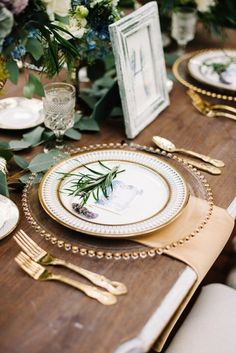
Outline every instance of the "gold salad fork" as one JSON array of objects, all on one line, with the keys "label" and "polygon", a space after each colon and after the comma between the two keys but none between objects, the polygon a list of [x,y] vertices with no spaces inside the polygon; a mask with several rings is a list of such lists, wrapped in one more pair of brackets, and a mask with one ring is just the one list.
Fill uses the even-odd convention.
[{"label": "gold salad fork", "polygon": [[121,295],[127,293],[127,288],[123,283],[109,280],[104,276],[87,270],[83,268],[61,259],[57,258],[50,254],[40,247],[21,229],[21,230],[16,233],[13,237],[17,243],[27,255],[31,257],[34,261],[43,265],[56,265],[63,266],[83,276],[89,280],[94,284],[106,289],[106,290],[115,295]]},{"label": "gold salad fork", "polygon": [[95,299],[101,303],[105,305],[110,305],[114,304],[118,301],[115,296],[94,286],[87,285],[62,275],[58,275],[54,274],[41,265],[32,260],[29,256],[22,252],[20,252],[15,258],[15,260],[20,267],[29,275],[36,280],[45,281],[49,280],[53,280],[61,282],[69,285],[81,291],[91,298]]}]

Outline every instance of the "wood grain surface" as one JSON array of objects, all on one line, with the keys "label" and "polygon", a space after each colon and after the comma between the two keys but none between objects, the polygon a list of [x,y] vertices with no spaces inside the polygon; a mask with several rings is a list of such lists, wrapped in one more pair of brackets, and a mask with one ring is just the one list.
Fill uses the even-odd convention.
[{"label": "wood grain surface", "polygon": [[[145,259],[125,261],[116,261],[100,260],[83,257],[62,251],[40,237],[27,222],[22,212],[19,194],[12,193],[11,196],[20,208],[21,218],[18,228],[22,228],[32,236],[45,249],[76,264],[105,275],[111,279],[124,282],[127,286],[129,291],[128,295],[117,298],[119,303],[111,307],[105,307],[76,290],[59,283],[43,283],[32,280],[15,264],[14,259],[19,250],[11,235],[0,242],[0,257],[1,261],[0,274],[1,291],[0,296],[0,352],[9,353],[112,353],[123,342],[136,336],[153,313],[160,305],[181,274],[186,268],[184,264],[166,256]],[[216,204],[222,207],[226,208],[235,196],[236,176],[235,170],[236,164],[236,126],[235,122],[222,118],[212,119],[202,116],[192,106],[183,86],[175,82],[173,90],[170,95],[171,105],[150,125],[134,140],[139,144],[152,145],[151,139],[153,135],[159,135],[171,139],[177,146],[194,150],[201,153],[208,154],[225,162],[225,166],[221,176],[207,176],[213,190]],[[101,132],[93,134],[83,134],[81,140],[76,144],[80,146],[97,143],[121,142],[125,137],[123,121],[115,119],[104,119],[101,124]],[[210,40],[204,33],[200,32],[192,48],[217,47],[219,42]],[[5,96],[18,96],[23,82],[23,76],[17,88],[8,83],[5,87]],[[0,131],[0,139],[16,139],[21,135],[14,132]],[[23,154],[28,160],[41,151],[41,146]],[[52,269],[57,273],[62,271],[74,278],[79,278],[65,269]],[[232,38],[235,33],[231,32],[231,36],[225,46],[235,45]],[[88,283],[81,276],[80,281]]]}]

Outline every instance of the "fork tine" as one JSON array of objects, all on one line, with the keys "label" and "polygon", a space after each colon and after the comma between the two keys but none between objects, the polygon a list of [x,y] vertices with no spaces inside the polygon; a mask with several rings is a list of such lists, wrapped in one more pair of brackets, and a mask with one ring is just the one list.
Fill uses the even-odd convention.
[{"label": "fork tine", "polygon": [[32,246],[27,241],[21,234],[22,233],[17,232],[15,237],[14,238],[15,240],[18,239],[18,243],[21,247],[21,245],[25,247],[26,248],[22,249],[28,253],[30,252],[34,257],[34,255],[36,256],[40,254],[40,252]]},{"label": "fork tine", "polygon": [[21,239],[18,238],[18,236],[13,236],[14,239],[17,243],[22,249],[24,251],[29,254],[31,254],[31,249],[24,244]]},{"label": "fork tine", "polygon": [[38,271],[42,269],[43,267],[35,262],[26,254],[22,252],[19,254],[21,259],[22,259],[23,262],[24,260],[25,265],[29,267],[33,270]]},{"label": "fork tine", "polygon": [[36,279],[36,276],[41,275],[39,274],[45,271],[44,267],[34,262],[29,256],[22,252],[20,252],[15,258],[15,260],[22,269],[26,272],[32,277]]},{"label": "fork tine", "polygon": [[29,243],[36,248],[39,248],[39,246],[21,229],[17,232],[26,240],[27,240],[28,244]]},{"label": "fork tine", "polygon": [[32,267],[34,266],[31,266],[31,262],[30,259],[25,253],[21,252],[20,252],[17,257],[26,267]]},{"label": "fork tine", "polygon": [[23,260],[21,256],[19,256],[20,254],[15,258],[16,263],[26,272],[32,277],[33,277],[33,273],[29,266],[28,267],[24,261],[24,257]]},{"label": "fork tine", "polygon": [[26,242],[30,245],[31,245],[34,250],[37,251],[38,255],[43,253],[44,252],[46,256],[46,251],[42,249],[42,248],[38,246],[38,244],[31,239],[21,228],[18,233],[20,234],[23,239],[25,239]]}]

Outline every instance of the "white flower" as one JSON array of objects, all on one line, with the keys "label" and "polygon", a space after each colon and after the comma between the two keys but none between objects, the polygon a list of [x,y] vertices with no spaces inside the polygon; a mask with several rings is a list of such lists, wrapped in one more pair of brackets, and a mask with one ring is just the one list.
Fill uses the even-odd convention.
[{"label": "white flower", "polygon": [[55,19],[55,14],[59,16],[64,17],[68,16],[69,11],[71,8],[71,1],[69,0],[43,0],[44,4],[45,2],[47,12],[50,19],[53,20]]},{"label": "white flower", "polygon": [[215,0],[196,0],[197,8],[199,12],[207,12],[209,11],[211,6],[215,6],[216,5]]},{"label": "white flower", "polygon": [[112,0],[112,3],[113,7],[117,7],[119,0]]},{"label": "white flower", "polygon": [[78,21],[76,18],[72,17],[69,19],[69,24],[63,24],[59,22],[56,22],[57,25],[69,32],[70,33],[63,32],[65,31],[60,31],[60,35],[65,39],[68,40],[72,38],[72,36],[79,39],[83,37],[86,31],[87,20],[82,18],[79,24]]}]

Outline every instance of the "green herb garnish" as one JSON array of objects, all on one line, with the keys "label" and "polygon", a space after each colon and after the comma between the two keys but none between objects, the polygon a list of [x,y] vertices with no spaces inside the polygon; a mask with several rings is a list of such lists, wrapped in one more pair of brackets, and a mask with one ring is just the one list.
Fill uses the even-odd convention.
[{"label": "green herb garnish", "polygon": [[228,61],[224,63],[218,63],[214,62],[210,63],[203,63],[203,65],[204,65],[211,68],[212,70],[212,72],[216,73],[218,75],[221,82],[228,84],[228,83],[224,78],[222,75],[225,71],[226,72],[229,67],[232,63],[236,63],[236,58],[227,56],[228,57]]},{"label": "green herb garnish", "polygon": [[89,174],[77,173],[64,173],[62,179],[71,176],[76,176],[71,182],[70,188],[65,189],[68,193],[68,195],[79,196],[81,199],[81,206],[84,206],[87,202],[91,194],[97,202],[99,200],[101,193],[105,198],[109,197],[108,189],[113,190],[112,182],[117,176],[119,174],[126,170],[119,170],[120,166],[116,166],[112,168],[110,168],[100,161],[97,162],[108,172],[101,173],[85,165],[83,166],[90,172]]}]

